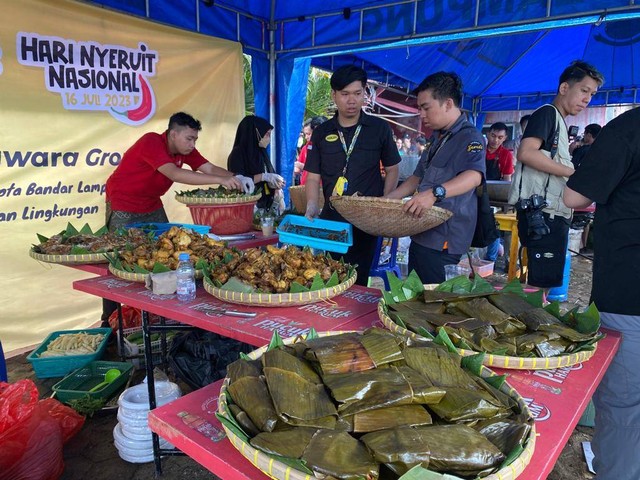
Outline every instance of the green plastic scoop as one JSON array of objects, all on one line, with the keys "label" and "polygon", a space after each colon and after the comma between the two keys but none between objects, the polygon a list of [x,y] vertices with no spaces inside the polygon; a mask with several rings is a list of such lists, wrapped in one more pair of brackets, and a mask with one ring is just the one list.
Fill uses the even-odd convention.
[{"label": "green plastic scoop", "polygon": [[118,369],[113,368],[108,370],[107,370],[105,374],[104,381],[96,385],[88,391],[91,393],[97,391],[103,388],[114,381],[119,377],[121,373]]}]

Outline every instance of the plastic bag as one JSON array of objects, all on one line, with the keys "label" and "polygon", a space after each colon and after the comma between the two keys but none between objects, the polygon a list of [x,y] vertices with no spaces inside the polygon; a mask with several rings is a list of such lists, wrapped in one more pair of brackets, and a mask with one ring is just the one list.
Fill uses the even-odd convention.
[{"label": "plastic bag", "polygon": [[246,353],[253,351],[256,347],[213,333],[198,329],[187,333],[176,335],[173,339],[168,356],[169,364],[177,376],[194,389],[198,389],[225,377],[227,365],[238,359],[241,352]]},{"label": "plastic bag", "polygon": [[[142,326],[142,317],[140,309],[126,305],[122,305],[121,310],[122,308],[123,329],[138,328]],[[108,323],[114,333],[118,330],[118,312],[116,308],[110,315],[108,319]],[[159,323],[162,317],[161,316],[149,313],[149,323],[154,324]]]},{"label": "plastic bag", "polygon": [[63,454],[63,444],[79,431],[85,419],[70,408],[53,399],[38,400],[38,389],[31,380],[22,380],[11,384],[0,383],[0,457],[0,478],[19,480],[51,480],[59,478],[64,471]]}]

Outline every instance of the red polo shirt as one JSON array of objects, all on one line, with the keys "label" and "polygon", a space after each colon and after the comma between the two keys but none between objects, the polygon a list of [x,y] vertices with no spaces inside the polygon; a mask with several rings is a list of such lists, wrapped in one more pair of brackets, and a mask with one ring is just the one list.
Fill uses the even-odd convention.
[{"label": "red polo shirt", "polygon": [[174,155],[169,152],[167,137],[167,131],[162,134],[154,133],[147,133],[125,152],[118,166],[108,179],[106,185],[106,198],[114,211],[124,211],[134,213],[150,213],[162,207],[161,196],[165,194],[174,182],[156,169],[171,162],[180,168],[184,164],[189,165],[194,171],[208,161],[195,149],[188,155]]},{"label": "red polo shirt", "polygon": [[514,172],[514,165],[513,156],[510,150],[507,149],[502,145],[493,152],[489,152],[488,148],[486,151],[487,171],[489,170],[489,162],[498,162],[498,166],[501,176],[508,175],[512,175]]}]

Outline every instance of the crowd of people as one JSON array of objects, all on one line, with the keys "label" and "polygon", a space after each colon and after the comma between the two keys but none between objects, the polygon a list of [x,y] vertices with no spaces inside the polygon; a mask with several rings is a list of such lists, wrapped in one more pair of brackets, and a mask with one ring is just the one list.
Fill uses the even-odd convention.
[{"label": "crowd of people", "polygon": [[[562,284],[572,209],[596,203],[592,298],[600,312],[602,325],[624,333],[621,346],[595,395],[596,427],[593,443],[598,479],[640,479],[640,465],[633,460],[640,444],[640,374],[632,365],[640,351],[640,300],[631,287],[634,271],[626,267],[640,261],[640,251],[636,238],[640,223],[640,161],[640,110],[635,108],[602,127],[597,124],[586,125],[583,137],[570,139],[566,118],[584,111],[605,80],[600,72],[584,61],[574,61],[560,74],[555,100],[520,118],[520,132],[510,140],[505,122],[491,124],[485,138],[461,109],[462,83],[457,73],[439,72],[428,75],[415,90],[422,125],[433,133],[429,136],[407,134],[396,138],[387,122],[363,111],[367,73],[358,66],[340,66],[331,77],[331,95],[337,110],[332,118],[314,117],[303,124],[304,142],[295,164],[295,182],[306,186],[306,217],[345,221],[331,206],[329,196],[359,194],[394,199],[408,198],[402,209],[418,218],[436,204],[453,212],[452,217],[441,225],[413,236],[409,252],[409,268],[416,271],[423,283],[444,282],[444,265],[455,264],[469,251],[477,219],[477,188],[485,181],[511,181],[509,203],[516,208],[519,241],[528,253],[528,285],[546,289]],[[275,170],[266,150],[274,127],[267,120],[251,115],[240,121],[226,169],[213,165],[194,147],[202,125],[191,116],[181,112],[171,116],[166,132],[144,134],[126,153],[106,184],[107,224],[110,229],[133,222],[168,222],[160,197],[176,182],[192,185],[217,185],[249,192],[261,187],[260,207],[270,208],[287,182]],[[354,241],[344,260],[357,266],[357,284],[366,285],[378,238],[354,227]],[[494,260],[502,246],[499,238],[487,247],[487,258]],[[320,210],[319,194],[324,195],[324,207]]]}]

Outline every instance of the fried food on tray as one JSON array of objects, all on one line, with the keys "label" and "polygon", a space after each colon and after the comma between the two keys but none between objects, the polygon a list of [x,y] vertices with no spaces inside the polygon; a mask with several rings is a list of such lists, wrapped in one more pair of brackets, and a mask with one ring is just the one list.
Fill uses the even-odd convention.
[{"label": "fried food on tray", "polygon": [[148,238],[146,233],[139,229],[129,229],[126,233],[116,232],[110,232],[100,235],[79,233],[75,235],[66,235],[64,232],[59,234],[54,235],[42,243],[33,247],[33,250],[37,253],[53,255],[67,255],[72,254],[76,251],[81,250],[91,253],[96,253],[111,252],[115,250],[123,249],[128,245],[138,245],[148,242]]},{"label": "fried food on tray", "polygon": [[265,250],[254,248],[246,250],[238,260],[216,265],[212,272],[212,280],[222,285],[232,277],[236,277],[242,281],[252,286],[261,293],[285,293],[290,291],[292,282],[296,282],[308,288],[312,285],[314,278],[319,274],[323,281],[329,280],[335,271],[340,283],[346,280],[350,266],[325,255],[313,255],[310,250],[302,250],[292,245],[282,249],[268,244]]}]

